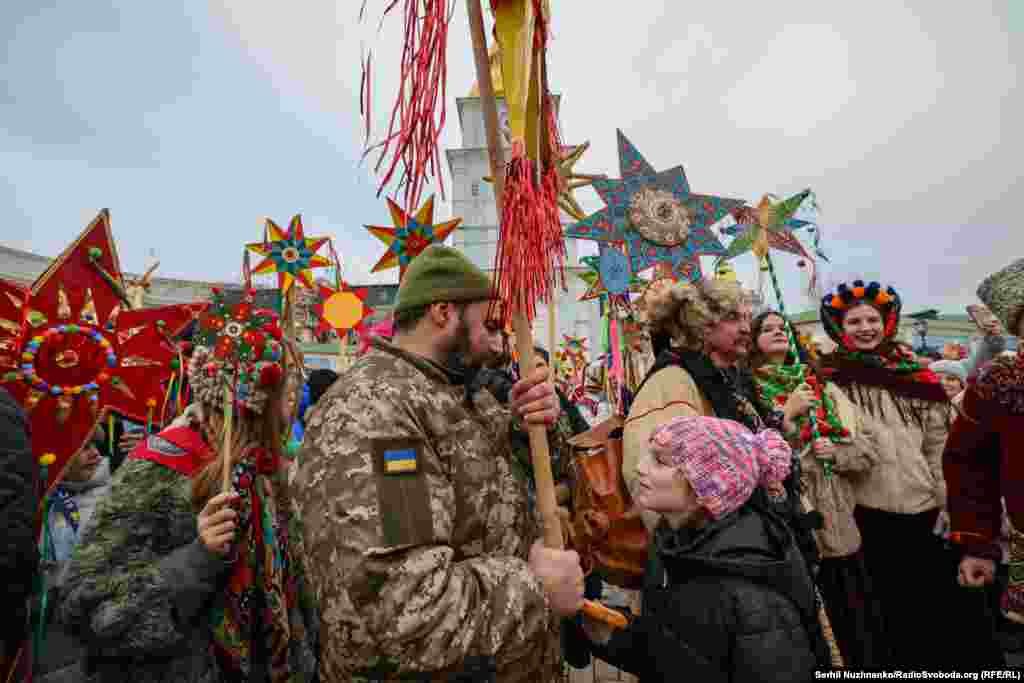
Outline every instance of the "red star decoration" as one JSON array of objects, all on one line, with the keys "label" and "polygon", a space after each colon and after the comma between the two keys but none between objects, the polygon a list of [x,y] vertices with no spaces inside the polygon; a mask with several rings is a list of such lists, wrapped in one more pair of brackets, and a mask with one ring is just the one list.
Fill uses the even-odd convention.
[{"label": "red star decoration", "polygon": [[354,289],[343,282],[338,290],[323,286],[319,286],[319,301],[313,308],[318,317],[317,334],[324,334],[333,329],[341,335],[350,330],[361,327],[364,320],[374,312],[366,306],[365,300],[369,290],[365,288]]},{"label": "red star decoration", "polygon": [[47,489],[58,482],[66,465],[86,444],[95,428],[112,411],[138,423],[158,422],[169,379],[179,370],[179,357],[173,340],[205,305],[193,304],[127,311],[122,275],[110,229],[109,213],[105,208],[77,239],[39,277],[27,292],[7,283],[0,287],[0,318],[7,320],[18,312],[10,295],[22,298],[20,330],[12,335],[6,325],[0,342],[6,349],[13,343],[16,352],[0,352],[0,382],[26,410],[31,422],[33,455],[37,460],[50,453],[55,459],[48,469]]}]

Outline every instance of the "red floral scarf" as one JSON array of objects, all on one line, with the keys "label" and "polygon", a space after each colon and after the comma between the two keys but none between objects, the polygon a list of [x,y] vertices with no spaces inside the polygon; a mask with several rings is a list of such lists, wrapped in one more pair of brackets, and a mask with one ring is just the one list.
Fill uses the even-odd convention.
[{"label": "red floral scarf", "polygon": [[280,508],[276,488],[285,485],[278,456],[260,448],[251,448],[235,467],[232,476],[233,487],[240,495],[239,534],[232,552],[235,559],[224,590],[220,594],[212,610],[213,650],[224,675],[248,681],[254,667],[266,667],[272,683],[291,683],[313,679],[316,670],[315,647],[306,627],[316,628],[303,612],[304,601],[300,557],[293,543],[301,543],[301,537],[293,527],[290,511]]},{"label": "red floral scarf", "polygon": [[897,396],[928,401],[948,402],[939,377],[929,369],[919,363],[914,355],[904,347],[897,344],[872,352],[852,351],[846,343],[839,345],[833,353],[825,358],[823,372],[824,378],[842,386],[853,384],[882,387]]}]

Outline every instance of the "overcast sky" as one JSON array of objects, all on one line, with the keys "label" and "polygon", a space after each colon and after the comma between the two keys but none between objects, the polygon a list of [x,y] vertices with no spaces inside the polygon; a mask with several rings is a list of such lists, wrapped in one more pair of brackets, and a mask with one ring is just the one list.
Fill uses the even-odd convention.
[{"label": "overcast sky", "polygon": [[[982,277],[1024,254],[1024,236],[1013,201],[1022,194],[1022,97],[1017,84],[1024,29],[1024,3],[1019,0],[818,2],[726,0],[699,3],[653,0],[624,2],[556,2],[549,58],[552,88],[563,95],[561,122],[565,141],[593,143],[579,170],[618,175],[614,130],[621,127],[658,170],[684,163],[693,191],[757,200],[766,191],[784,195],[811,186],[820,198],[823,246],[833,261],[825,281],[861,274],[895,285],[910,307],[962,312]],[[358,95],[360,48],[376,45],[375,109],[380,119],[389,111],[400,44],[395,16],[375,35],[384,0],[369,0],[369,26],[357,25],[360,0],[174,2],[9,0],[0,4],[0,34],[6,53],[0,64],[0,243],[55,256],[100,208],[109,206],[122,263],[127,270],[143,270],[152,250],[162,262],[159,275],[199,279],[237,279],[244,242],[259,239],[263,215],[285,224],[293,213],[302,212],[308,233],[334,235],[350,281],[397,281],[397,270],[372,278],[366,273],[384,249],[361,225],[390,223],[371,171],[359,162],[362,140]],[[474,80],[464,3],[457,2],[449,40],[449,124],[444,144],[460,145],[454,97],[467,94]],[[789,308],[806,309],[794,258],[780,262]],[[737,263],[741,278],[753,286],[757,279],[749,255]],[[589,211],[602,206],[588,189],[580,194]]]}]

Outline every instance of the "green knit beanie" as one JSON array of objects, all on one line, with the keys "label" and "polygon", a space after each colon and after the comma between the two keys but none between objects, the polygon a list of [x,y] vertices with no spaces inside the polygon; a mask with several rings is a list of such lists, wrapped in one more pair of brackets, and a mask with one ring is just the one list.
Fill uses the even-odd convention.
[{"label": "green knit beanie", "polygon": [[470,302],[491,300],[496,296],[489,276],[478,268],[459,251],[442,245],[431,245],[411,262],[400,284],[395,313],[434,303],[445,302]]}]

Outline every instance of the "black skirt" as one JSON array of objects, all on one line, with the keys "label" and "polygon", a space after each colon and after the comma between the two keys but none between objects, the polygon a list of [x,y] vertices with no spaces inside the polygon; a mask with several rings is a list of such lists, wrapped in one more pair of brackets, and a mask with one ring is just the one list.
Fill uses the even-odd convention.
[{"label": "black skirt", "polygon": [[884,667],[886,659],[881,639],[883,625],[880,606],[873,593],[862,553],[858,552],[846,557],[821,559],[817,580],[831,625],[846,666],[851,669],[867,669]]}]

